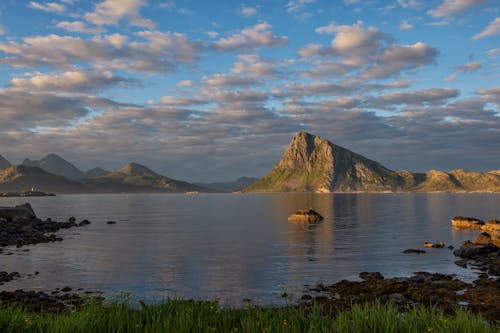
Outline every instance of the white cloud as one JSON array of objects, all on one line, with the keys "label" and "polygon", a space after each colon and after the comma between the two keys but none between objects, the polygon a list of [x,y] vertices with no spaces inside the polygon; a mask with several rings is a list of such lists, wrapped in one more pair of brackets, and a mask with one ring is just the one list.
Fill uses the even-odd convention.
[{"label": "white cloud", "polygon": [[270,29],[272,27],[267,23],[261,23],[251,27],[245,28],[239,32],[229,37],[220,39],[212,44],[217,49],[222,51],[243,50],[247,50],[261,48],[271,48],[285,45],[289,39],[285,36],[275,36]]},{"label": "white cloud", "polygon": [[241,7],[241,11],[240,11],[242,15],[246,17],[250,17],[256,14],[257,14],[257,9],[258,8],[249,6],[243,5]]},{"label": "white cloud", "polygon": [[176,83],[178,84],[175,84],[179,87],[189,87],[193,86],[193,84],[191,80],[183,80]]},{"label": "white cloud", "polygon": [[48,12],[56,13],[60,14],[66,11],[66,7],[63,5],[53,2],[39,3],[41,2],[30,1],[28,5],[30,8]]},{"label": "white cloud", "polygon": [[247,75],[252,78],[263,77],[267,79],[278,78],[281,74],[278,70],[278,62],[271,60],[266,60],[262,59],[257,55],[239,55],[238,57],[239,61],[234,64],[231,70],[231,72],[238,74],[243,74]]},{"label": "white cloud", "polygon": [[456,15],[472,7],[486,2],[486,0],[444,0],[438,7],[428,11],[428,14],[434,17],[451,17]]},{"label": "white cloud", "polygon": [[145,0],[106,0],[96,5],[94,12],[87,13],[83,16],[86,20],[97,25],[117,25],[122,19],[127,19],[130,24],[143,27],[154,28],[155,24],[151,20],[143,18],[139,13],[140,7],[145,5]]},{"label": "white cloud", "polygon": [[223,74],[214,74],[213,76],[205,78],[204,79],[205,84],[212,87],[221,88],[249,87],[260,84],[260,82],[253,78],[233,75]]},{"label": "white cloud", "polygon": [[457,71],[458,70],[465,73],[468,72],[472,72],[476,71],[482,67],[482,64],[479,62],[471,62],[457,67]]},{"label": "white cloud", "polygon": [[308,4],[314,3],[317,1],[315,0],[290,0],[286,5],[286,11],[290,13],[293,12],[297,12],[301,10]]},{"label": "white cloud", "polygon": [[407,22],[402,22],[400,25],[400,29],[403,30],[409,30],[413,28],[413,25]]},{"label": "white cloud", "polygon": [[215,31],[208,31],[204,32],[204,33],[211,38],[217,38],[219,35],[219,33]]},{"label": "white cloud", "polygon": [[369,68],[363,73],[363,77],[367,79],[380,78],[384,78],[403,70],[408,70],[418,68],[433,63],[438,54],[437,50],[422,42],[418,42],[411,45],[392,45],[382,51],[375,64]]},{"label": "white cloud", "polygon": [[14,66],[34,67],[41,66],[48,66],[59,69],[68,69],[73,68],[75,62],[84,62],[101,69],[118,69],[133,72],[147,72],[156,73],[174,71],[179,64],[192,62],[197,59],[197,52],[201,47],[200,43],[189,41],[185,35],[177,33],[164,33],[156,31],[143,31],[136,34],[144,40],[129,42],[128,37],[118,34],[99,36],[88,40],[77,37],[61,36],[53,34],[45,36],[39,36],[24,38],[22,43],[0,41],[0,51],[7,55],[0,58],[0,62]]},{"label": "white cloud", "polygon": [[95,34],[103,33],[104,31],[105,30],[100,27],[96,26],[95,27],[91,27],[87,26],[84,22],[78,21],[68,22],[70,21],[63,21],[56,24],[56,27],[72,32],[84,33]]},{"label": "white cloud", "polygon": [[485,52],[488,57],[495,58],[499,56],[500,56],[500,48],[493,48],[495,49],[491,49]]},{"label": "white cloud", "polygon": [[42,73],[36,73],[27,77],[22,77],[14,78],[9,82],[8,87],[15,90],[23,90],[32,92],[37,91],[50,91],[58,93],[64,91],[80,92],[97,91],[110,86],[124,84],[128,81],[121,77],[113,75],[113,73],[107,71],[103,72],[90,72],[82,70],[74,70],[61,73],[50,74]]},{"label": "white cloud", "polygon": [[338,25],[334,22],[332,21],[326,26],[322,26],[315,29],[315,32],[319,34],[333,34],[337,32],[336,28],[337,28]]},{"label": "white cloud", "polygon": [[6,33],[5,29],[1,24],[0,26],[0,35],[2,35]]},{"label": "white cloud", "polygon": [[488,24],[488,25],[483,31],[473,37],[473,39],[479,39],[495,35],[499,35],[500,33],[500,17],[498,17]]},{"label": "white cloud", "polygon": [[406,8],[419,9],[422,5],[423,4],[415,0],[397,0],[398,3],[401,7]]},{"label": "white cloud", "polygon": [[452,82],[456,80],[457,78],[457,73],[453,73],[448,76],[444,78],[443,79],[444,82]]}]

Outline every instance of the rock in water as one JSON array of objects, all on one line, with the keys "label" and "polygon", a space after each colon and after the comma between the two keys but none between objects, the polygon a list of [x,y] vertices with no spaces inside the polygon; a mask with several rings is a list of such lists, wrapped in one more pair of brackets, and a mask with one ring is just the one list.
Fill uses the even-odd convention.
[{"label": "rock in water", "polygon": [[455,216],[451,221],[451,225],[452,227],[461,228],[480,230],[485,223],[484,221],[475,218],[459,216]]},{"label": "rock in water", "polygon": [[6,219],[10,221],[21,220],[30,220],[36,218],[36,215],[33,210],[29,202],[24,204],[15,206],[16,207],[0,207],[0,217]]},{"label": "rock in water", "polygon": [[323,220],[323,216],[322,216],[317,212],[312,209],[307,209],[309,210],[299,210],[295,213],[289,216],[288,219],[290,221],[296,221],[313,223],[316,222]]},{"label": "rock in water", "polygon": [[479,234],[475,240],[474,241],[474,245],[487,245],[491,243],[491,235],[488,233],[484,232],[480,234]]}]

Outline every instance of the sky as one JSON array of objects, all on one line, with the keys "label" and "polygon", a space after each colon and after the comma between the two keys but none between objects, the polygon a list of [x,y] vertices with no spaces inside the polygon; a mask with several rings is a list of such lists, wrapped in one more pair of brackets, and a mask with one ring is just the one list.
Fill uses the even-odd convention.
[{"label": "sky", "polygon": [[315,134],[379,162],[392,170],[465,169],[479,171],[500,169],[500,2],[496,0],[406,0],[366,1],[356,0],[222,1],[72,0],[33,1],[1,0],[0,5],[0,154],[14,163],[20,163],[24,158],[39,159],[49,153],[57,153],[83,170],[99,166],[112,171],[131,161],[142,163],[169,177],[191,181],[213,181],[230,180],[242,176],[263,176],[278,161],[294,134],[302,130]]}]

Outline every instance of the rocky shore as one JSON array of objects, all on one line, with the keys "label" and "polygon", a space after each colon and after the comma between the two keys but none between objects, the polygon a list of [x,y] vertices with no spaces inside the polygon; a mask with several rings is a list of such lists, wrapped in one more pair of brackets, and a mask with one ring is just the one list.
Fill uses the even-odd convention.
[{"label": "rocky shore", "polygon": [[[459,258],[455,263],[461,267],[474,269],[478,271],[478,279],[470,283],[459,280],[453,275],[424,272],[416,272],[412,277],[398,277],[386,279],[380,272],[363,272],[359,274],[361,281],[352,281],[344,280],[328,286],[321,284],[308,288],[307,293],[302,296],[299,303],[303,306],[310,307],[314,304],[319,304],[328,310],[339,311],[349,308],[355,304],[374,303],[378,302],[385,303],[390,302],[405,309],[423,306],[435,306],[441,308],[447,313],[453,313],[459,306],[463,306],[493,322],[500,323],[500,248],[497,244],[497,239],[487,232],[481,232],[473,242],[469,241],[464,242],[452,253]],[[500,220],[492,220],[485,222],[474,218],[462,217],[457,217],[452,220],[452,227],[480,230],[487,230],[494,233],[499,230]],[[404,253],[424,254],[425,250],[415,249],[406,249]],[[441,248],[445,245],[438,242],[439,246],[428,246],[427,241],[423,246]]]},{"label": "rocky shore", "polygon": [[[360,281],[343,280],[331,285],[320,284],[308,288],[301,297],[298,305],[307,309],[316,304],[328,311],[344,311],[356,304],[392,303],[404,310],[424,306],[436,306],[451,314],[459,307],[465,307],[498,325],[500,317],[500,249],[491,233],[495,235],[500,224],[500,220],[491,220],[487,222],[471,218],[456,218],[461,228],[473,228],[479,231],[477,238],[473,242],[465,240],[453,253],[457,258],[455,263],[460,267],[476,269],[479,277],[473,282],[460,281],[454,275],[425,272],[416,272],[410,277],[385,278],[380,272],[363,272],[359,274]],[[3,246],[19,246],[61,240],[53,233],[61,229],[87,225],[91,221],[85,220],[78,223],[74,217],[65,222],[56,222],[49,219],[43,221],[37,217],[29,204],[14,207],[0,208],[0,254]],[[21,290],[0,292],[0,306],[22,305],[35,312],[60,312],[81,307],[87,299],[84,292],[80,290],[74,291],[68,287],[50,292],[46,291],[27,291]],[[0,285],[22,277],[18,272],[0,272]],[[439,249],[445,247],[444,243],[426,243],[422,246]],[[406,249],[404,253],[425,255],[426,251],[419,249]],[[98,300],[103,300],[100,296],[92,296]],[[452,221],[452,227],[457,227],[457,223]],[[115,221],[107,221],[111,224]]]},{"label": "rocky shore", "polygon": [[39,219],[35,214],[30,204],[25,204],[14,207],[0,207],[0,254],[3,250],[1,248],[13,245],[19,247],[30,244],[44,243],[58,241],[63,239],[53,234],[61,229],[65,229],[82,226],[90,224],[89,220],[83,220],[78,223],[75,218],[71,218],[67,221],[63,222],[58,222],[48,218],[44,220]]}]

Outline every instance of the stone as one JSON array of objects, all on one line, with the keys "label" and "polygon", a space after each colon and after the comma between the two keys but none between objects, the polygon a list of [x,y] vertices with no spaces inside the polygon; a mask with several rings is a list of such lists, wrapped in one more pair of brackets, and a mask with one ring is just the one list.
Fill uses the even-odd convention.
[{"label": "stone", "polygon": [[85,219],[86,220],[83,220],[79,223],[78,224],[79,227],[91,224],[91,222]]},{"label": "stone", "polygon": [[291,221],[307,222],[312,223],[317,222],[323,220],[323,216],[322,216],[311,208],[307,210],[299,210],[295,213],[289,216],[287,220]]},{"label": "stone", "polygon": [[480,234],[479,234],[474,241],[474,245],[487,245],[491,243],[491,236],[489,233],[485,232],[484,232]]},{"label": "stone", "polygon": [[0,217],[6,220],[15,221],[19,221],[35,219],[36,215],[33,210],[29,202],[24,204],[15,206],[16,207],[0,207]]},{"label": "stone", "polygon": [[459,266],[465,268],[467,268],[467,260],[463,259],[459,260],[456,260],[454,263]]},{"label": "stone", "polygon": [[431,242],[425,242],[424,245],[424,247],[431,248],[444,248],[445,246],[444,242],[433,243]]},{"label": "stone", "polygon": [[409,248],[411,249],[407,249],[402,252],[405,253],[411,253],[422,254],[426,253],[426,251],[418,249],[413,249]]},{"label": "stone", "polygon": [[492,220],[488,220],[486,224],[484,224],[481,228],[481,230],[489,232],[492,231],[500,231],[500,220],[498,219],[494,219]]},{"label": "stone", "polygon": [[474,218],[470,217],[456,216],[451,221],[451,227],[462,228],[480,230],[481,228],[485,223],[484,221]]},{"label": "stone", "polygon": [[106,224],[115,224],[118,222],[114,221],[107,221]]}]

